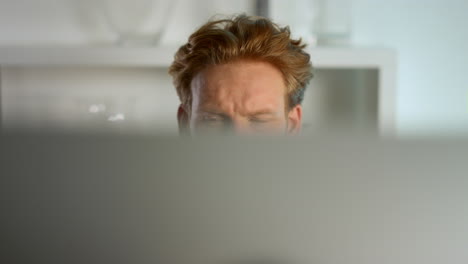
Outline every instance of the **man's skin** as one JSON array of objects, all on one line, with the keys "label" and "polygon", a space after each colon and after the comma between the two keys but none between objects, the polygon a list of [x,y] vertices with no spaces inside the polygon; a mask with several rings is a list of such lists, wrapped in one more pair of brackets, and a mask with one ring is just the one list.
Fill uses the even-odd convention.
[{"label": "man's skin", "polygon": [[282,73],[272,65],[266,62],[247,60],[241,60],[225,64],[210,66],[195,75],[191,82],[192,100],[191,107],[180,106],[178,112],[179,129],[183,132],[188,132],[193,135],[209,132],[233,132],[237,134],[297,134],[301,131],[302,108],[299,104],[291,108],[287,108],[286,87]]}]

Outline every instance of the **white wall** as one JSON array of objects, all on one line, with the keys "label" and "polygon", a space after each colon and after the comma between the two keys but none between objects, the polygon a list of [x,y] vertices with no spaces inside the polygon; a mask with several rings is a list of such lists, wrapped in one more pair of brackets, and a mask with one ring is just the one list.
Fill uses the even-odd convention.
[{"label": "white wall", "polygon": [[[0,0],[0,45],[33,44],[87,44],[92,43],[96,44],[112,42],[115,37],[100,14],[99,4],[100,0]],[[244,12],[251,13],[253,9],[253,1],[249,0],[226,1],[222,0],[167,0],[175,2],[177,12],[171,15],[167,23],[168,28],[161,42],[168,44],[179,43],[185,40],[191,32],[212,16],[218,14],[227,14]]]},{"label": "white wall", "polygon": [[428,0],[422,1],[394,0],[390,1],[378,0],[354,0],[353,19],[353,39],[356,43],[366,45],[383,45],[396,48],[399,54],[398,75],[397,108],[398,126],[401,134],[463,134],[468,132],[468,82],[465,71],[468,65],[468,32],[465,27],[468,23],[468,1],[460,0]]},{"label": "white wall", "polygon": [[[468,23],[468,1],[460,0],[394,0],[390,1],[382,0],[351,0],[351,10],[352,22],[351,43],[361,46],[381,46],[394,48],[399,56],[397,88],[397,126],[400,135],[430,135],[439,134],[448,135],[468,133],[468,82],[465,77],[464,71],[468,65],[468,53],[466,49],[468,41],[468,32],[465,27]],[[273,15],[282,23],[289,22],[295,35],[303,34],[311,27],[299,23],[298,18],[311,21],[311,16],[314,12],[312,1],[296,0],[291,1],[273,0],[278,6],[273,8]],[[332,0],[342,4],[347,0]]]}]

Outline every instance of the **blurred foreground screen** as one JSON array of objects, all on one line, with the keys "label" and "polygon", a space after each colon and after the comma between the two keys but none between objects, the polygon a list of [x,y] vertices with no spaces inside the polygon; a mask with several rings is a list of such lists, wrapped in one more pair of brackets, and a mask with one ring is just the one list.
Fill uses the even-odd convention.
[{"label": "blurred foreground screen", "polygon": [[240,263],[391,264],[468,263],[468,141],[395,141],[378,139],[374,137],[330,136],[294,138],[188,138],[117,135],[113,136],[3,133],[1,140],[0,214],[0,263]]}]

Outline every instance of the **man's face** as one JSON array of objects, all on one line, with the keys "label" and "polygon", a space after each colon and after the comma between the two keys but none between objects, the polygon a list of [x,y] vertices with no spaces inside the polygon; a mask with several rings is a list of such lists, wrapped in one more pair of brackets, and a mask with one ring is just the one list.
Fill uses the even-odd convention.
[{"label": "man's face", "polygon": [[198,73],[191,81],[192,100],[191,109],[179,108],[178,118],[180,127],[190,131],[191,134],[232,132],[246,134],[254,134],[258,133],[277,134],[296,133],[300,131],[301,126],[302,110],[299,104],[288,111],[286,103],[286,89],[282,73],[269,63],[254,61],[239,61],[227,64],[211,66]]}]

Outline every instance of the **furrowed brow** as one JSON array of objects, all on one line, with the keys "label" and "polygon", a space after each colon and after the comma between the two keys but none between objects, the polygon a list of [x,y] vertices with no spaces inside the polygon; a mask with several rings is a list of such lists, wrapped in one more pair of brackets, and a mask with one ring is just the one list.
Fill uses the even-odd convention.
[{"label": "furrowed brow", "polygon": [[200,109],[198,112],[202,114],[206,114],[213,115],[225,118],[228,116],[226,114],[215,110],[205,109]]},{"label": "furrowed brow", "polygon": [[276,116],[278,112],[266,109],[264,110],[259,110],[248,114],[248,116],[252,117],[267,116]]}]

